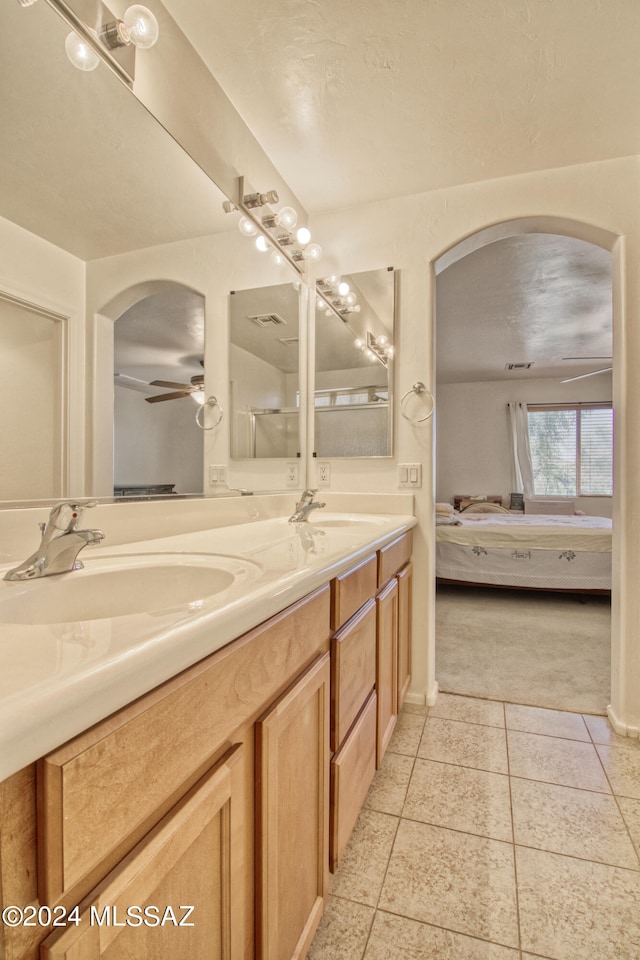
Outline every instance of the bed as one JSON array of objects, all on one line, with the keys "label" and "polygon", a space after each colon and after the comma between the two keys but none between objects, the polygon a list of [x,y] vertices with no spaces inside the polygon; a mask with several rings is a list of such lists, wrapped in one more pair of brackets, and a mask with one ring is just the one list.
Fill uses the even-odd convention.
[{"label": "bed", "polygon": [[468,513],[452,514],[451,522],[436,525],[436,579],[440,582],[536,589],[608,593],[611,588],[611,519],[601,517],[539,514],[531,515],[505,513]]}]

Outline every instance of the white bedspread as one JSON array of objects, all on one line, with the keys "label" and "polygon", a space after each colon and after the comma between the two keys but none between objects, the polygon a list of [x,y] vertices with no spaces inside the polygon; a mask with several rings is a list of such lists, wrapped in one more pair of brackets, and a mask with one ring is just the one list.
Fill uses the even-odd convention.
[{"label": "white bedspread", "polygon": [[557,549],[606,553],[611,553],[611,540],[612,520],[603,517],[561,515],[469,514],[459,514],[460,525],[436,526],[436,541],[465,545],[504,548],[512,548],[523,546],[533,549]]}]

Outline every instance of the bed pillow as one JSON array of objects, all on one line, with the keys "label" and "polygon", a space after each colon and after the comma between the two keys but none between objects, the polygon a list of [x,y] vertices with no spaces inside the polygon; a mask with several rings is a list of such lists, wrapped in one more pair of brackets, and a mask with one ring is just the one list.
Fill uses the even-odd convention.
[{"label": "bed pillow", "polygon": [[511,513],[508,509],[498,504],[487,501],[485,502],[480,502],[472,503],[463,508],[460,512],[469,513],[500,513],[507,514]]}]

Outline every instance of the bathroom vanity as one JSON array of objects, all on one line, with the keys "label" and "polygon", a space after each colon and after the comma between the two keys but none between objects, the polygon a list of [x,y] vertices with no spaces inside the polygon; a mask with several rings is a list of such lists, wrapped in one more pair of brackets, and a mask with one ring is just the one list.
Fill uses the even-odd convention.
[{"label": "bathroom vanity", "polygon": [[[330,872],[339,861],[376,767],[380,764],[409,683],[411,655],[410,584],[413,516],[327,513],[308,522],[289,525],[283,516],[96,549],[96,563],[136,567],[158,555],[171,556],[175,567],[212,555],[236,561],[236,578],[212,597],[86,622],[1,626],[35,654],[47,638],[57,645],[58,659],[31,684],[15,673],[15,689],[5,696],[2,730],[13,709],[15,721],[10,769],[0,785],[2,907],[17,906],[22,922],[0,927],[5,960],[169,957],[285,960],[306,955],[329,893]],[[85,551],[86,569],[64,576],[91,578],[89,551]],[[23,709],[17,709],[19,683],[24,685]]]}]

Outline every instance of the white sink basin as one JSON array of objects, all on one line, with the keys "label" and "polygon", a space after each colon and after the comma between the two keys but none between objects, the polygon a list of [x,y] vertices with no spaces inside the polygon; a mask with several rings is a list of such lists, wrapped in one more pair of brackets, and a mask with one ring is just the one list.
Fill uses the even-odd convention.
[{"label": "white sink basin", "polygon": [[323,528],[347,528],[371,526],[384,522],[383,519],[375,517],[351,517],[347,516],[337,517],[333,517],[329,516],[325,518],[319,513],[307,521],[308,525]]},{"label": "white sink basin", "polygon": [[259,563],[224,555],[164,553],[160,554],[128,554],[95,558],[83,558],[84,569],[28,581],[0,581],[0,622],[30,625],[104,619],[197,604],[237,584],[256,579],[263,570]]}]

